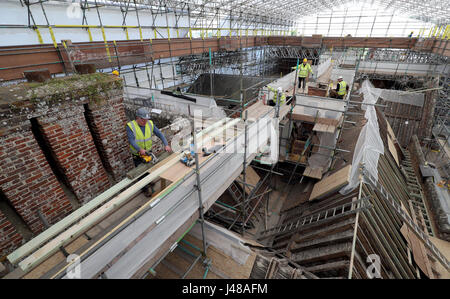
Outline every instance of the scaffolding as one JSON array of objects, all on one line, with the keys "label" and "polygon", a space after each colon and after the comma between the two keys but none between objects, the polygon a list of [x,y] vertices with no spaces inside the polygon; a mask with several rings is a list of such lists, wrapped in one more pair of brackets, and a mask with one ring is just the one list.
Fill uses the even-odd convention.
[{"label": "scaffolding", "polygon": [[[322,45],[310,48],[301,46],[279,45],[254,45],[249,43],[249,36],[260,37],[298,35],[299,23],[287,17],[279,17],[288,10],[292,10],[289,15],[294,16],[299,9],[303,13],[314,4],[310,1],[301,5],[290,0],[278,7],[273,6],[274,1],[252,1],[248,2],[224,1],[210,1],[199,4],[195,1],[146,1],[140,0],[111,2],[82,0],[80,6],[82,13],[82,25],[52,24],[46,13],[44,0],[22,0],[28,16],[28,24],[21,26],[35,31],[40,44],[44,44],[41,30],[48,29],[51,39],[60,60],[47,63],[49,65],[62,63],[64,74],[76,73],[75,64],[96,63],[102,71],[109,72],[114,69],[118,69],[126,87],[130,86],[150,91],[159,90],[172,90],[177,87],[185,88],[191,84],[202,74],[210,74],[211,98],[215,99],[213,74],[232,74],[241,76],[240,100],[220,99],[234,104],[233,109],[228,109],[227,115],[242,118],[244,125],[244,150],[242,180],[237,182],[243,185],[243,192],[236,194],[236,182],[228,188],[237,204],[232,206],[218,202],[214,203],[224,211],[210,214],[207,218],[215,218],[228,211],[236,214],[228,229],[232,229],[239,224],[241,234],[245,233],[248,222],[265,197],[266,203],[270,200],[270,188],[264,184],[277,174],[274,163],[255,187],[246,181],[246,168],[252,161],[247,161],[248,131],[249,125],[245,109],[258,100],[259,96],[244,102],[243,95],[247,89],[260,89],[256,87],[242,88],[242,76],[247,75],[267,77],[275,74],[280,60],[307,58],[317,65],[324,54],[335,55],[340,52],[345,53],[337,58],[338,65],[344,66],[351,55],[355,55],[355,78],[345,101],[345,111],[313,106],[292,101],[288,126],[292,127],[292,114],[294,106],[300,106],[342,113],[343,121],[338,133],[338,141],[346,124],[355,124],[346,119],[350,108],[361,103],[352,100],[355,81],[364,77],[379,78],[394,78],[403,77],[407,82],[415,79],[408,74],[409,65],[419,63],[432,65],[427,78],[438,78],[439,86],[434,133],[435,139],[444,137],[446,144],[438,143],[443,154],[449,141],[448,116],[449,80],[448,57],[438,53],[424,53],[410,49],[405,50],[336,48],[331,51]],[[89,41],[93,42],[92,30],[101,29],[103,41],[97,44],[63,42],[59,44],[55,37],[54,28],[60,29],[77,28],[87,32]],[[198,256],[194,255],[194,261],[181,278],[186,277],[197,262],[203,260],[207,272],[210,266],[207,256],[208,243],[202,234],[202,249],[192,246],[182,239],[193,225],[147,271],[153,274],[155,266],[170,252],[182,246],[178,243],[182,242],[201,252]],[[360,62],[397,62],[397,68],[392,69],[393,74],[378,74],[376,65],[372,73],[359,71]],[[289,178],[288,186],[308,146],[324,147],[330,151],[331,166],[340,153],[349,153],[337,147],[337,141],[332,148],[313,143],[309,138]],[[191,193],[198,192],[200,223],[203,232],[204,216],[202,201],[202,183],[198,158],[196,152],[195,185]],[[102,17],[102,9],[112,6],[118,7],[122,16],[121,25],[108,25]],[[369,207],[367,197],[342,206],[342,213],[362,211]],[[125,39],[120,42],[106,40],[106,30],[122,29]],[[442,23],[448,20],[440,17],[442,10],[435,15],[440,23],[439,35],[448,40],[448,30],[443,30]],[[163,58],[159,54],[168,52],[156,46],[158,39],[167,39],[169,56]],[[208,38],[222,39],[223,43],[217,51],[212,51]],[[101,54],[90,58],[76,57],[79,50],[93,51]],[[96,11],[98,24],[88,25],[88,13]],[[48,45],[30,48],[37,54],[50,52]],[[45,23],[36,23],[37,11],[33,8],[39,6]],[[143,25],[143,12],[151,14],[151,24]],[[123,51],[131,47],[143,47],[136,55]],[[187,39],[189,47],[179,49],[178,39]],[[131,30],[139,32],[139,40],[130,40]],[[22,27],[16,24],[0,25],[4,29]],[[276,227],[263,232],[269,234],[282,227]],[[399,69],[398,63],[406,63],[407,69]],[[303,223],[315,221],[312,217],[302,219]],[[39,67],[31,64],[12,67],[10,69],[30,66]],[[192,42],[196,39],[201,42],[201,46]],[[296,85],[294,80],[294,96],[301,96],[295,92]],[[177,55],[184,50],[190,54]],[[450,169],[450,161],[443,168]],[[152,32],[151,38],[143,33]],[[278,117],[279,108],[278,104],[275,108]],[[23,53],[31,50],[24,47]],[[331,21],[327,30],[330,34]],[[330,102],[334,99],[322,98]],[[313,215],[320,219],[323,215]],[[251,191],[246,194],[247,186]],[[345,35],[342,29],[340,36]],[[331,3],[325,1],[330,8]],[[358,21],[358,26],[364,24]],[[295,225],[300,225],[300,219]]]}]

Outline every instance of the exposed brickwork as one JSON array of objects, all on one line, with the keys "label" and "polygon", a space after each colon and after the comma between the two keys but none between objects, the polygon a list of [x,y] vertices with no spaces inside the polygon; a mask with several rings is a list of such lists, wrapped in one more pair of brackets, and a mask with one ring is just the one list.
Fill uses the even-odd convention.
[{"label": "exposed brickwork", "polygon": [[[38,215],[38,209],[51,225],[72,211],[72,207],[58,180],[63,179],[81,202],[86,202],[105,190],[110,184],[96,148],[84,115],[84,104],[108,105],[110,99],[114,101],[113,109],[119,109],[120,103],[113,100],[122,97],[122,81],[119,77],[99,73],[84,75],[78,75],[48,80],[43,83],[24,83],[0,87],[0,189],[34,234],[43,231],[43,224]],[[36,128],[44,138],[46,145],[51,151],[42,153],[40,137],[36,140],[34,134]],[[47,153],[57,162],[51,167],[46,158]],[[0,229],[0,238],[7,236]],[[119,125],[123,129],[123,118]],[[61,179],[54,176],[62,174]],[[57,173],[52,172],[56,167]]]},{"label": "exposed brickwork", "polygon": [[72,208],[36,141],[30,128],[24,128],[22,132],[0,137],[0,188],[22,218],[34,233],[40,232],[43,228],[43,224],[38,217],[37,212],[39,208],[49,223],[54,223],[70,212]]},{"label": "exposed brickwork", "polygon": [[39,125],[46,142],[50,148],[58,166],[64,175],[65,180],[77,197],[80,202],[87,202],[111,186],[96,149],[94,142],[84,116],[84,106],[74,106],[69,109],[64,109],[50,115],[43,116],[38,118]]},{"label": "exposed brickwork", "polygon": [[317,96],[325,97],[327,90],[328,89],[324,89],[311,86],[308,86],[308,95]]},{"label": "exposed brickwork", "polygon": [[129,149],[125,127],[127,122],[123,101],[123,97],[120,95],[109,100],[106,105],[99,105],[94,103],[90,103],[87,110],[87,116],[95,141],[103,162],[107,170],[113,177],[116,182],[121,180],[126,174],[130,170],[134,167],[133,161]]},{"label": "exposed brickwork", "polygon": [[20,246],[22,242],[23,237],[18,233],[11,223],[0,210],[0,257],[8,254]]}]

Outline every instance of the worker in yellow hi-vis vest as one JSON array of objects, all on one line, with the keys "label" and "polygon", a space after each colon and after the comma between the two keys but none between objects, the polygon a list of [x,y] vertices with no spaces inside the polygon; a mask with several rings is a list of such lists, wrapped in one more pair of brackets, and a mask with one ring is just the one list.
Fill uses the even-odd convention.
[{"label": "worker in yellow hi-vis vest", "polygon": [[331,98],[344,99],[347,93],[348,93],[349,87],[346,81],[344,81],[342,76],[339,76],[337,81],[336,89],[334,90],[330,90],[330,96]]},{"label": "worker in yellow hi-vis vest", "polygon": [[[301,63],[298,67],[298,82],[299,80],[298,86],[299,90],[301,88],[303,89],[303,93],[305,92],[307,80],[309,79],[309,75],[310,73],[313,74],[313,72],[311,66],[308,62],[307,58],[304,58],[302,64]],[[294,71],[297,67],[293,67]],[[301,87],[302,85],[303,87],[303,88]]]},{"label": "worker in yellow hi-vis vest", "polygon": [[344,82],[342,75],[341,77],[340,75],[338,78],[337,88],[336,86],[337,98],[340,99],[344,99],[345,95],[346,95],[349,89],[349,87],[345,80]]},{"label": "worker in yellow hi-vis vest", "polygon": [[[135,166],[137,167],[139,164],[144,163],[142,157],[148,155],[151,150],[153,145],[152,141],[152,137],[153,133],[160,138],[164,145],[164,150],[171,153],[172,150],[167,141],[165,137],[160,130],[156,127],[151,119],[150,111],[145,107],[140,107],[136,112],[136,119],[127,123],[126,127],[127,135],[130,146],[130,150],[133,156]],[[147,186],[142,189],[145,195],[149,197],[151,196],[152,192],[149,191],[149,186]]]},{"label": "worker in yellow hi-vis vest", "polygon": [[286,96],[285,93],[282,92],[282,88],[278,86],[277,90],[270,86],[267,86],[268,89],[274,93],[273,100],[269,100],[268,103],[271,106],[276,106],[277,102],[277,100],[280,100],[280,106],[284,105],[286,100]]}]

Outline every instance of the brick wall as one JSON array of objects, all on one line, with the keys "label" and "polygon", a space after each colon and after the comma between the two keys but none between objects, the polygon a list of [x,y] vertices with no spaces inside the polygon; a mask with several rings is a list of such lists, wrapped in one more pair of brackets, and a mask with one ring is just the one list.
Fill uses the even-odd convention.
[{"label": "brick wall", "polygon": [[69,213],[72,209],[70,204],[38,145],[30,128],[22,130],[22,132],[0,137],[0,188],[22,218],[34,233],[40,232],[44,227],[37,214],[39,208],[49,223],[54,223]]},{"label": "brick wall", "polygon": [[311,86],[308,86],[308,95],[317,96],[325,97],[327,90],[328,89],[319,88]]},{"label": "brick wall", "polygon": [[123,101],[123,97],[119,96],[109,100],[106,105],[99,105],[91,102],[88,106],[86,115],[89,121],[95,142],[99,151],[104,164],[108,172],[112,175],[114,180],[117,182],[124,178],[127,172],[133,168],[134,166],[130,153],[125,128],[127,121]]},{"label": "brick wall", "polygon": [[38,118],[40,129],[57,163],[59,168],[62,172],[65,180],[75,194],[79,201],[84,203],[110,187],[109,181],[84,116],[84,106],[74,106],[69,109],[61,110],[55,113],[44,116]]},{"label": "brick wall", "polygon": [[[57,222],[72,211],[72,207],[63,188],[64,183],[71,189],[80,202],[85,203],[111,186],[99,154],[106,156],[105,161],[109,161],[112,173],[115,178],[125,174],[126,166],[132,163],[131,158],[124,154],[129,152],[124,128],[123,95],[122,81],[119,77],[98,73],[94,74],[69,76],[50,80],[43,83],[24,83],[0,87],[0,189],[22,219],[35,235],[43,230],[43,224],[38,215],[38,209],[50,224]],[[94,112],[100,109],[108,111],[109,123],[104,119],[100,124],[107,125],[114,130],[120,130],[117,135],[107,135],[108,130],[92,121],[91,127],[94,135],[98,134],[101,144],[106,145],[98,151],[86,120],[84,106],[90,106]],[[2,254],[13,250],[22,239],[14,234],[15,227],[0,216],[0,237]],[[119,156],[125,166],[114,165],[114,155]]]},{"label": "brick wall", "polygon": [[16,230],[11,223],[0,210],[0,257],[4,256],[13,250],[19,247],[22,243],[22,237]]}]

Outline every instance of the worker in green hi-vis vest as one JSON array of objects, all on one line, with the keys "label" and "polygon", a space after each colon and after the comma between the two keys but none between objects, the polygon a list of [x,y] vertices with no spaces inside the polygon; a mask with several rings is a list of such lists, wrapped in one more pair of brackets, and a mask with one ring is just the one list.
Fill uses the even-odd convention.
[{"label": "worker in green hi-vis vest", "polygon": [[[299,80],[298,87],[299,89],[302,88],[304,94],[306,87],[307,80],[309,77],[309,73],[313,74],[313,72],[311,66],[308,62],[307,58],[303,58],[303,63],[298,66],[298,80]],[[296,67],[291,68],[295,70],[297,67]]]},{"label": "worker in green hi-vis vest", "polygon": [[277,102],[277,100],[280,100],[280,106],[284,105],[286,101],[286,97],[285,93],[282,92],[282,88],[278,86],[277,90],[270,86],[267,86],[267,87],[270,91],[274,93],[273,100],[269,100],[268,103],[271,106],[276,106]]},{"label": "worker in green hi-vis vest", "polygon": [[330,90],[330,97],[340,99],[344,99],[346,94],[348,93],[349,87],[346,81],[344,81],[342,76],[339,76],[338,78],[338,82],[335,90]]},{"label": "worker in green hi-vis vest", "polygon": [[[133,156],[134,163],[136,167],[144,162],[141,157],[148,155],[148,152],[151,152],[153,145],[152,139],[153,133],[160,138],[164,145],[164,150],[168,152],[173,152],[162,132],[156,127],[151,119],[150,112],[146,107],[141,107],[136,112],[136,119],[127,123],[126,128],[130,150]],[[153,190],[153,184],[144,187],[142,190],[147,197],[151,197]],[[149,190],[151,186],[152,191]]]}]

